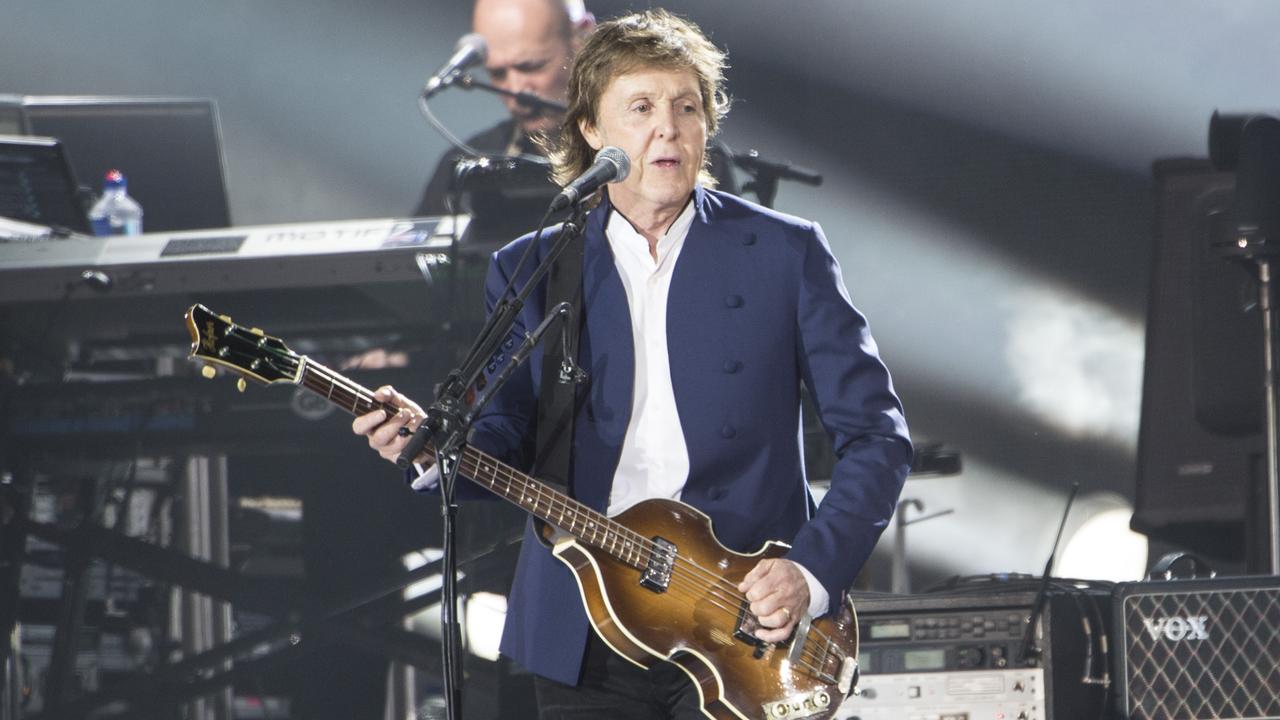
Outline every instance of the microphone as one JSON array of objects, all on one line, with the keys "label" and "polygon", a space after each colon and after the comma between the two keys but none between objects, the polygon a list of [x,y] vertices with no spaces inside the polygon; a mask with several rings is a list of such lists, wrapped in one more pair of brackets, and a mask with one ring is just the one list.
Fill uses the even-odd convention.
[{"label": "microphone", "polygon": [[487,57],[487,45],[483,37],[476,33],[471,33],[461,37],[456,45],[454,53],[444,65],[432,76],[428,79],[422,92],[423,98],[428,99],[454,82],[460,73],[476,64],[483,63]]},{"label": "microphone", "polygon": [[550,207],[550,212],[555,212],[578,204],[581,199],[593,193],[605,184],[624,181],[630,172],[630,160],[624,151],[614,146],[607,146],[598,151],[591,167],[566,186],[553,200]]}]

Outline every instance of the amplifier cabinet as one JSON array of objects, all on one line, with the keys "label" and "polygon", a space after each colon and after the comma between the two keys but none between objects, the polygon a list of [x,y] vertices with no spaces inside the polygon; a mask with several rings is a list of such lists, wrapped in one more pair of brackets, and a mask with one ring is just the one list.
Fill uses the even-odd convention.
[{"label": "amplifier cabinet", "polygon": [[1261,576],[1211,579],[1128,583],[1118,585],[1114,602],[1118,691],[1121,717],[1133,720],[1280,719],[1280,577]]}]

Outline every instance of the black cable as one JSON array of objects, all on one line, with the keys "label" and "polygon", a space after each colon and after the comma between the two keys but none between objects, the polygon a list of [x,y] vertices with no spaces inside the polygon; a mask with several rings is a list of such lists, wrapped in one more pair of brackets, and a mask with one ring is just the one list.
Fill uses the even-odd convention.
[{"label": "black cable", "polygon": [[[1110,592],[1115,584],[1107,581],[1060,580],[1053,582],[1055,592],[1070,596],[1077,608],[1086,642],[1085,647],[1085,665],[1080,684],[1087,687],[1098,687],[1101,692],[1098,720],[1106,720],[1109,716],[1109,704],[1111,700],[1110,661],[1106,626],[1097,601],[1096,591],[1103,590]],[[1094,668],[1098,656],[1101,656],[1100,671],[1095,678]],[[1092,631],[1096,624],[1097,632]],[[1087,602],[1088,610],[1084,609]],[[1099,654],[1094,654],[1096,648]]]},{"label": "black cable", "polygon": [[[1112,698],[1113,689],[1111,678],[1111,666],[1109,640],[1101,609],[1094,594],[1089,593],[1085,595],[1089,602],[1090,608],[1100,629],[1098,640],[1102,658],[1102,674],[1100,678],[1100,683],[1103,687],[1103,707],[1108,708]],[[1105,718],[1105,709],[1103,717]]]},{"label": "black cable", "polygon": [[501,294],[499,299],[504,300],[512,293],[517,278],[526,263],[539,243],[547,222],[550,218],[552,212],[549,207],[540,220],[532,239],[521,255],[515,267],[512,272],[507,284]]},{"label": "black cable", "polygon": [[[540,237],[551,214],[549,207],[541,219],[530,243],[526,246],[509,278],[506,285],[495,302],[491,316],[512,301],[521,302],[521,296],[511,297],[515,283],[523,267],[540,241]],[[489,344],[489,336],[497,328],[487,328],[482,331],[484,336],[476,340],[466,358],[460,365],[449,373],[443,387],[449,388],[464,380],[460,376],[460,368],[471,366],[476,358],[477,354],[483,352],[485,347]],[[530,284],[535,282],[532,278]]]},{"label": "black cable", "polygon": [[1094,643],[1092,628],[1081,598],[1084,592],[1074,586],[1055,584],[1056,589],[1071,598],[1076,608],[1085,641],[1085,654],[1081,679],[1081,685],[1089,685],[1093,679]]}]

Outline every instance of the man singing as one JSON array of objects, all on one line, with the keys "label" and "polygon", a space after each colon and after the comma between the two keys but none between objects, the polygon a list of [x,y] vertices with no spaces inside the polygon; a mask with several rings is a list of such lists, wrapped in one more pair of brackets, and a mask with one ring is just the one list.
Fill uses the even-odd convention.
[{"label": "man singing", "polygon": [[[568,106],[553,159],[561,183],[586,171],[599,148],[613,145],[628,153],[632,169],[625,181],[607,186],[586,219],[581,280],[583,315],[578,360],[591,379],[577,390],[568,488],[579,501],[612,517],[648,498],[678,499],[710,516],[718,541],[738,552],[752,552],[772,538],[792,545],[783,558],[762,560],[738,584],[759,622],[758,639],[782,643],[806,614],[817,617],[838,609],[842,591],[851,585],[892,514],[912,457],[903,412],[862,315],[851,305],[835,260],[819,226],[706,187],[706,147],[729,107],[723,84],[724,55],[691,23],[658,9],[603,22],[575,56],[568,83]],[[613,654],[591,631],[574,575],[528,530],[510,597],[501,650],[536,675],[540,717],[703,718],[697,690],[680,669],[663,661],[646,671]],[[535,353],[479,416],[470,444],[527,471],[543,374]],[[837,456],[829,492],[816,512],[806,486],[799,431],[801,386],[810,392]],[[421,423],[422,410],[388,386],[377,397],[406,409],[391,418],[381,411],[356,418],[352,428],[385,458],[395,460],[407,441],[397,431]],[[486,288],[490,308],[497,301],[531,235],[494,253]],[[543,320],[545,287],[533,292],[514,333],[518,338]],[[545,256],[556,234],[548,231],[533,254]],[[520,288],[532,270],[527,265],[515,279]]]}]

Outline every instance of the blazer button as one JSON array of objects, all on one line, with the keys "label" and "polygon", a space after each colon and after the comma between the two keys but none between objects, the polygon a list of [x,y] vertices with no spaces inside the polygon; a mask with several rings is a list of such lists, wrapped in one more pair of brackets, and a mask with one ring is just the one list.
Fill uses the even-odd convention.
[{"label": "blazer button", "polygon": [[743,364],[739,361],[735,360],[729,360],[724,362],[723,367],[723,371],[726,373],[731,374],[739,372],[742,368]]},{"label": "blazer button", "polygon": [[730,294],[725,297],[725,305],[730,308],[738,308],[742,306],[744,302],[742,296],[735,294]]},{"label": "blazer button", "polygon": [[721,436],[726,439],[733,439],[736,435],[736,429],[730,425],[726,425],[722,427],[720,432]]},{"label": "blazer button", "polygon": [[753,233],[748,233],[742,237],[742,244],[745,246],[750,246],[755,244],[756,240],[756,235]]}]

